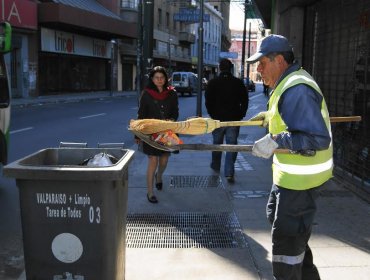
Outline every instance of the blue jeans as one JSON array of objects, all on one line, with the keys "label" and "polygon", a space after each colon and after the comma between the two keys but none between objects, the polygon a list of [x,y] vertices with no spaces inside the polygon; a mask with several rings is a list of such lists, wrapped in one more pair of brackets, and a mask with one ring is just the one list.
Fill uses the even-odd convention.
[{"label": "blue jeans", "polygon": [[[237,141],[239,134],[240,127],[223,127],[215,129],[212,133],[213,137],[213,144],[224,144],[224,137],[227,144],[237,144]],[[226,177],[230,176],[234,176],[234,166],[237,156],[237,152],[226,152],[226,155],[224,169],[224,174]],[[220,170],[221,164],[222,152],[212,152],[212,158],[211,167],[216,170]]]}]

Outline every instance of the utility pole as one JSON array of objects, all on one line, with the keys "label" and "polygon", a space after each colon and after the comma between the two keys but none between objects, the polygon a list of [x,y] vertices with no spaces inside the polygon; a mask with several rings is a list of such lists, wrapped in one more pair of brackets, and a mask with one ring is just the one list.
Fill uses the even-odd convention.
[{"label": "utility pole", "polygon": [[143,13],[142,9],[143,9],[142,1],[140,0],[138,2],[138,13],[137,34],[137,54],[136,71],[135,84],[137,93],[137,97],[138,103],[141,94],[142,84],[142,46],[143,22],[142,24],[143,17]]},{"label": "utility pole", "polygon": [[[248,53],[247,57],[250,57],[250,53],[251,41],[251,22],[249,22],[249,28],[248,43]],[[250,68],[250,64],[247,64],[247,76],[248,80],[246,81],[248,81],[247,88],[249,87],[249,82]]]},{"label": "utility pole", "polygon": [[[241,67],[241,77],[240,77],[244,83],[244,79],[245,61],[245,54],[246,36],[246,31],[247,13],[247,6],[249,2],[249,0],[245,0],[244,13],[244,22],[243,35],[242,50]],[[248,84],[247,85],[248,87]]]},{"label": "utility pole", "polygon": [[203,116],[202,115],[202,92],[203,60],[203,27],[204,7],[204,0],[199,0],[200,6],[200,14],[198,30],[198,60],[197,66],[198,70],[197,72],[198,74],[197,97],[197,110],[196,115],[199,117]]},{"label": "utility pole", "polygon": [[116,58],[115,53],[115,49],[117,41],[113,39],[111,39],[111,62],[110,73],[111,71],[110,80],[110,96],[113,96],[113,93],[115,89],[115,60]]},{"label": "utility pole", "polygon": [[143,1],[143,9],[144,11],[142,16],[143,18],[143,35],[142,33],[143,41],[143,46],[142,44],[143,53],[141,73],[141,86],[143,87],[147,82],[147,75],[149,71],[152,67],[153,59],[153,28],[154,22],[153,24],[154,12],[154,1],[142,0],[139,2]]},{"label": "utility pole", "polygon": [[169,38],[168,47],[168,53],[169,57],[168,55],[169,60],[168,73],[169,77],[171,76],[172,72],[172,68],[171,53],[171,44],[172,40],[173,39]]}]

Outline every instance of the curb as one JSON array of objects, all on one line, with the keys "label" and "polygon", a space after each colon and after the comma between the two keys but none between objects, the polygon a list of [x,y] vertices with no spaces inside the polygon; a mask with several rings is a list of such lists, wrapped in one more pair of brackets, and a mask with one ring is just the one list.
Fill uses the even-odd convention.
[{"label": "curb", "polygon": [[109,91],[107,92],[90,93],[80,94],[69,94],[50,96],[44,96],[32,98],[16,98],[11,100],[11,106],[14,108],[22,108],[35,106],[39,106],[47,104],[70,103],[75,103],[82,102],[88,100],[99,100],[120,98],[131,97],[135,96],[137,93],[133,91],[121,92],[116,92],[111,95]]}]

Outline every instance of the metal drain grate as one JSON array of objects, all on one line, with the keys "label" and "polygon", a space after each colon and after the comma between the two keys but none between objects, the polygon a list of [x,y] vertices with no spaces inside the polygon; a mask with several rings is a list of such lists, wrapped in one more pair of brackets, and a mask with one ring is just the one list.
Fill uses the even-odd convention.
[{"label": "metal drain grate", "polygon": [[171,214],[156,213],[146,214],[130,214],[127,216],[126,239],[126,244],[127,248],[246,248],[246,241],[235,213],[192,213],[183,212]]},{"label": "metal drain grate", "polygon": [[195,188],[199,188],[218,187],[222,187],[222,181],[219,175],[213,175],[211,176],[171,176],[170,179],[170,187],[175,188],[184,188],[188,187]]}]

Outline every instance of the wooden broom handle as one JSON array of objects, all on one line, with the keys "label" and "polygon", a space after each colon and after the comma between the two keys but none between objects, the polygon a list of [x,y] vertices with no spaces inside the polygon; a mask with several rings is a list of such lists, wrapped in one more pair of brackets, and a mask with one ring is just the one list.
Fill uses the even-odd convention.
[{"label": "wooden broom handle", "polygon": [[[251,152],[253,147],[253,145],[242,145],[220,144],[207,144],[199,143],[197,144],[182,144],[173,146],[163,147],[162,146],[162,150],[166,150],[170,151],[175,150],[182,150],[203,151],[216,151],[237,152]],[[287,149],[276,149],[273,153],[287,154],[291,153],[291,151]]]},{"label": "wooden broom handle", "polygon": [[342,122],[358,122],[362,120],[361,116],[350,116],[346,117],[330,117],[330,121],[331,123]]},{"label": "wooden broom handle", "polygon": [[[261,126],[263,122],[264,121],[229,121],[227,122],[220,122],[220,127],[233,126]],[[330,121],[331,123],[344,122],[356,122],[361,121],[361,116],[350,116],[346,117],[330,117]]]}]

